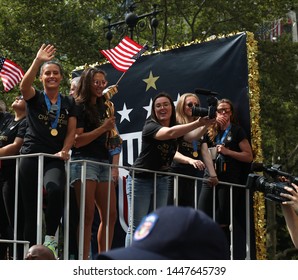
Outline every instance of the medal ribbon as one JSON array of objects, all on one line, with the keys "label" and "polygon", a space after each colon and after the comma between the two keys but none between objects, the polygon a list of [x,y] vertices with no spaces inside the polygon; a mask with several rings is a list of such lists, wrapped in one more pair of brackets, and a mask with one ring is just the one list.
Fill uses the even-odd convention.
[{"label": "medal ribbon", "polygon": [[192,142],[193,150],[193,156],[196,157],[198,156],[198,151],[197,153],[198,149],[198,141],[197,140],[193,140]]},{"label": "medal ribbon", "polygon": [[216,144],[219,145],[224,144],[225,139],[227,136],[227,135],[231,128],[231,123],[224,132],[221,138],[222,139],[219,139],[219,135],[217,135],[216,140]]},{"label": "medal ribbon", "polygon": [[[51,127],[52,129],[56,129],[58,124],[58,120],[60,113],[61,101],[61,97],[59,92],[58,96],[57,103],[58,108],[56,112],[56,115],[55,120],[51,122]],[[48,111],[48,113],[50,112],[51,108],[51,103],[49,98],[48,97],[44,91],[44,93],[45,99]]]}]

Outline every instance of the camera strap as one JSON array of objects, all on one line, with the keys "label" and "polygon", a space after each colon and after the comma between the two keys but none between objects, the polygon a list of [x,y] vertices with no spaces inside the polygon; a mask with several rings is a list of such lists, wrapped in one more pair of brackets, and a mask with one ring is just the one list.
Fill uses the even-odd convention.
[{"label": "camera strap", "polygon": [[225,138],[226,140],[227,135],[229,132],[231,128],[231,123],[226,129],[223,134],[220,140],[219,133],[216,138],[216,143],[217,145],[221,145],[224,144]]}]

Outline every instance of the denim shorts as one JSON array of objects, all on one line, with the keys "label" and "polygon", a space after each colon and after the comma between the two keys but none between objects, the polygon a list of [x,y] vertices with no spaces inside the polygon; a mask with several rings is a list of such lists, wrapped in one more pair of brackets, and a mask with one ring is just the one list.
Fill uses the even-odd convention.
[{"label": "denim shorts", "polygon": [[[76,158],[72,158],[72,160],[83,160],[94,161],[94,163],[88,162],[87,161],[86,175],[86,179],[95,181],[100,182],[105,182],[109,181],[109,171],[110,167],[106,165],[101,165],[100,162],[105,163],[109,163],[109,161],[107,160],[103,160],[99,161],[93,158],[87,157],[74,157]],[[81,174],[83,163],[84,162],[72,162],[74,163],[70,163],[70,182],[71,186],[75,181],[81,180]]]}]

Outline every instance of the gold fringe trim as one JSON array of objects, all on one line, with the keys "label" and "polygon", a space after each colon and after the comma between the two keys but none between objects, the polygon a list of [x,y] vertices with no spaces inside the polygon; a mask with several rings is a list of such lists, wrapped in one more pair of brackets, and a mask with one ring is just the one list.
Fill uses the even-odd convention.
[{"label": "gold fringe trim", "polygon": [[[246,45],[247,45],[248,67],[248,75],[249,93],[250,107],[251,129],[251,139],[252,148],[254,155],[254,161],[259,162],[263,162],[263,158],[261,144],[261,130],[259,122],[260,116],[260,105],[259,103],[260,99],[259,76],[257,57],[258,49],[257,42],[254,38],[254,33],[246,32],[247,36]],[[266,232],[265,209],[265,201],[263,193],[255,192],[253,197],[254,219],[255,230],[256,248],[256,259],[261,260],[267,259],[266,244]]]}]

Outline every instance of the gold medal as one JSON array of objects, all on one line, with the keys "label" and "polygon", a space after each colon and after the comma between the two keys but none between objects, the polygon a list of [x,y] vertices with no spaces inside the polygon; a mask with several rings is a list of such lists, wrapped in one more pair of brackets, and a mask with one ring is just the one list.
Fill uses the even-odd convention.
[{"label": "gold medal", "polygon": [[194,151],[193,154],[194,157],[198,157],[198,152],[196,151]]},{"label": "gold medal", "polygon": [[57,136],[58,134],[58,130],[56,129],[51,129],[51,135],[53,136]]}]

